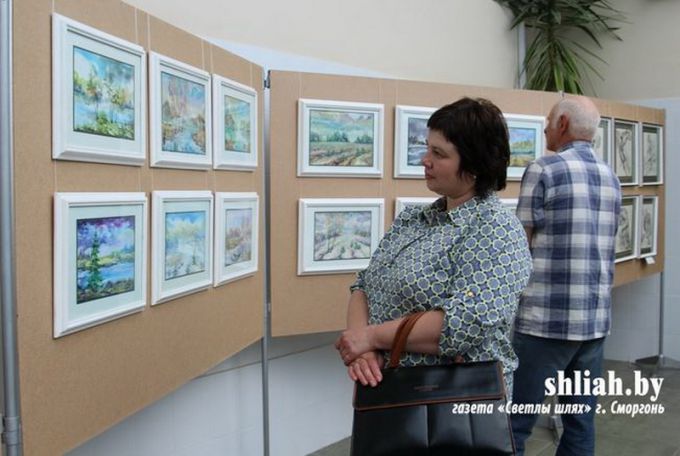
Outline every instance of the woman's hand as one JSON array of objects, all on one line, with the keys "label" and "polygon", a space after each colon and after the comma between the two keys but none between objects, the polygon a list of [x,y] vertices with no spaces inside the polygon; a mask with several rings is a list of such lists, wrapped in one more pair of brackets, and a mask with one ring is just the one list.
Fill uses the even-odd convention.
[{"label": "woman's hand", "polygon": [[339,338],[336,340],[335,345],[344,364],[348,366],[355,360],[365,353],[373,351],[377,348],[373,340],[373,326],[363,326],[363,327],[352,329],[348,329],[342,332]]},{"label": "woman's hand", "polygon": [[382,379],[381,367],[382,369],[384,362],[383,355],[377,351],[371,351],[366,353],[365,353],[355,360],[348,366],[348,376],[354,381],[358,381],[365,386],[370,384],[370,386],[375,387]]}]

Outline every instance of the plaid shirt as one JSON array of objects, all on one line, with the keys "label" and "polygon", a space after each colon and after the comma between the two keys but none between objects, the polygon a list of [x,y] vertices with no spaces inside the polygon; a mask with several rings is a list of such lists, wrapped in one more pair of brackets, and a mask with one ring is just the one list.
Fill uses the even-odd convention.
[{"label": "plaid shirt", "polygon": [[515,325],[516,332],[542,337],[572,340],[588,340],[606,336],[610,330],[611,287],[614,273],[615,241],[621,202],[620,183],[611,168],[594,155],[591,144],[584,141],[576,141],[564,146],[557,154],[540,157],[526,169],[522,179],[517,215],[524,226],[533,229],[532,252],[534,269],[530,282],[521,298]]}]

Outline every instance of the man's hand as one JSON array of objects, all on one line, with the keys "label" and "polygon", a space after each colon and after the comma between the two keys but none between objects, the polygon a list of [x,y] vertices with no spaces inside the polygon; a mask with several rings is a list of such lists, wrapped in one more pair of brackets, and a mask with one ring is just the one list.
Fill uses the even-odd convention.
[{"label": "man's hand", "polygon": [[348,376],[354,381],[358,381],[365,386],[370,384],[370,386],[375,387],[382,379],[381,367],[382,369],[384,362],[383,355],[377,351],[372,351],[363,354],[348,366]]}]

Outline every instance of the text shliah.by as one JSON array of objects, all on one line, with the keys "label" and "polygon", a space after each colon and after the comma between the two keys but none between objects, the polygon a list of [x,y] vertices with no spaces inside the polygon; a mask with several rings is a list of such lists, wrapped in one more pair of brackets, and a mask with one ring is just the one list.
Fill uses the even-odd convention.
[{"label": "text shliah.by", "polygon": [[645,378],[639,370],[634,371],[633,385],[624,388],[624,383],[622,379],[617,377],[615,371],[608,370],[605,377],[590,377],[590,370],[574,371],[573,377],[565,376],[564,371],[557,371],[556,377],[549,377],[544,380],[545,396],[585,396],[589,395],[598,396],[634,396],[639,397],[648,396],[651,402],[657,401],[664,378]]}]

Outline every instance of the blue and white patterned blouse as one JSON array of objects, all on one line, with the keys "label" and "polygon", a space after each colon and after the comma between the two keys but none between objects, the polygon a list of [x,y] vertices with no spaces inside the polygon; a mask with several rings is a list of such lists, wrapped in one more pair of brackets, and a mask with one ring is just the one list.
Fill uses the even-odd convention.
[{"label": "blue and white patterned blouse", "polygon": [[447,212],[445,198],[441,198],[431,205],[423,207],[408,207],[401,212],[375,251],[367,268],[359,273],[350,290],[363,290],[368,299],[369,324],[379,324],[396,319],[413,312],[439,309],[444,312],[444,323],[439,342],[440,356],[406,352],[399,362],[404,366],[444,364],[450,363],[458,353],[467,361],[500,360],[503,365],[508,391],[512,391],[512,373],[517,366],[517,360],[510,343],[510,332],[517,308],[519,297],[529,280],[532,264],[525,233],[517,218],[493,194],[485,199],[476,197]]}]

